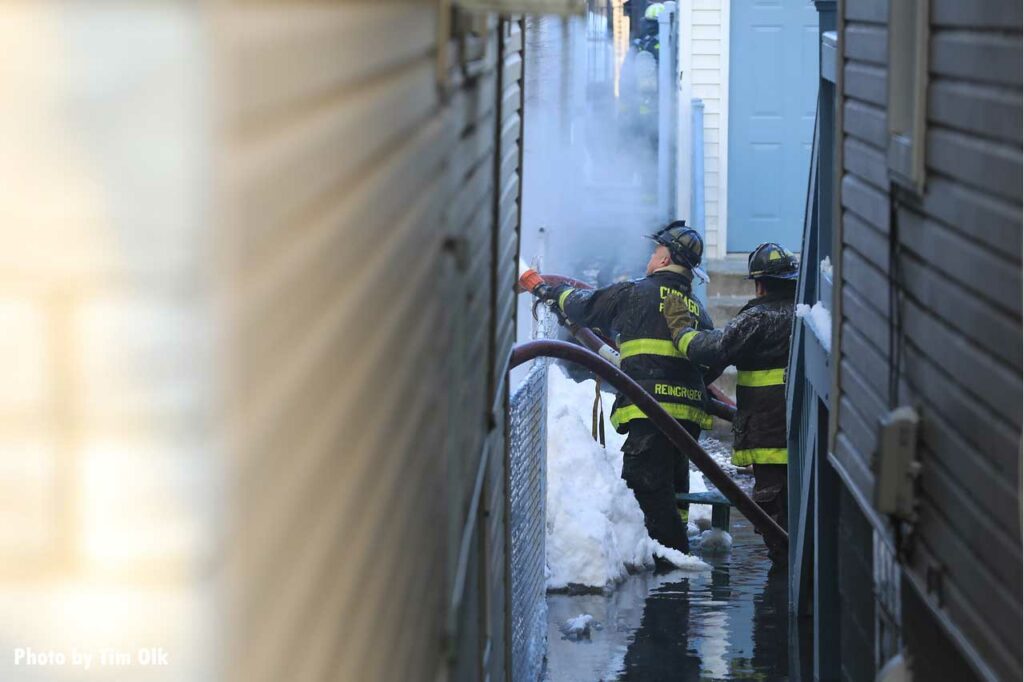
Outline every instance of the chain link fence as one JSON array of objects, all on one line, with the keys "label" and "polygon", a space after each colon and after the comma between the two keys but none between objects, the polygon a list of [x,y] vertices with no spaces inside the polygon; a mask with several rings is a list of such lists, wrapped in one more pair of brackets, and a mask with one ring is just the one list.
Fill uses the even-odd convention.
[{"label": "chain link fence", "polygon": [[540,359],[534,361],[526,378],[514,391],[510,400],[509,472],[510,500],[509,527],[510,532],[512,672],[512,682],[536,682],[541,676],[546,646],[545,560],[547,367],[549,363]]}]

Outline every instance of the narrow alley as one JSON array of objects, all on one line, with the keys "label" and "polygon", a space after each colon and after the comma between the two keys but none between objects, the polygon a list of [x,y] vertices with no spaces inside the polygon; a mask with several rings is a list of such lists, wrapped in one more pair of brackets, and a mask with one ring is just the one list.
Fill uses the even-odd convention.
[{"label": "narrow alley", "polygon": [[1021,682],[1024,678],[1022,511],[1024,143],[1024,4],[1008,0],[10,0],[0,4],[0,366],[0,676],[2,682],[816,682]]}]

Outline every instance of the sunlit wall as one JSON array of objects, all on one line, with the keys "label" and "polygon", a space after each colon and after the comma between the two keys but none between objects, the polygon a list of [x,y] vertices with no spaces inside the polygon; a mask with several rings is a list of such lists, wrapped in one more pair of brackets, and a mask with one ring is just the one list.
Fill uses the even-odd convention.
[{"label": "sunlit wall", "polygon": [[206,213],[204,139],[208,133],[204,53],[195,4],[174,1],[57,3],[25,1],[0,6],[0,314],[0,585],[0,680],[203,680],[213,674],[216,625],[212,552],[218,521],[218,451],[210,413],[216,380],[211,370],[210,285],[200,257],[211,245],[202,230]]}]

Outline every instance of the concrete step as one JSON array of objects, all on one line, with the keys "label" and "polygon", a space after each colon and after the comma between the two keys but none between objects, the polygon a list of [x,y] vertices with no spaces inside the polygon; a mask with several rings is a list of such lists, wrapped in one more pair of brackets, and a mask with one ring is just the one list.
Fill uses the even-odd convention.
[{"label": "concrete step", "polygon": [[742,257],[730,257],[723,259],[713,259],[705,262],[705,268],[709,275],[708,294],[709,298],[720,295],[729,296],[744,296],[748,299],[753,297],[753,283],[746,279],[747,273],[746,256]]},{"label": "concrete step", "polygon": [[750,295],[710,295],[708,298],[708,311],[711,316],[716,328],[721,328],[739,312],[742,307],[748,303],[751,297]]}]

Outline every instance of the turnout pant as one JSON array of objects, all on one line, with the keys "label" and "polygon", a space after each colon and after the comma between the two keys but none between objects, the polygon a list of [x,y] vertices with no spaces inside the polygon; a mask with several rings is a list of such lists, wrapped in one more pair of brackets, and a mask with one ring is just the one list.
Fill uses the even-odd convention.
[{"label": "turnout pant", "polygon": [[[646,528],[651,537],[665,546],[687,553],[689,549],[686,528],[677,510],[675,493],[688,491],[688,461],[663,434],[644,420],[630,424],[628,438],[623,446],[623,462],[622,477],[634,493],[644,515]],[[684,427],[696,439],[701,431],[697,425],[681,422]]]},{"label": "turnout pant", "polygon": [[[788,531],[787,470],[787,464],[759,464],[755,463],[753,467],[755,481],[753,495],[753,500],[772,518],[784,529]],[[769,551],[769,555],[773,561],[784,561],[788,556],[785,548],[776,546],[765,538],[765,543]]]}]

